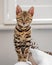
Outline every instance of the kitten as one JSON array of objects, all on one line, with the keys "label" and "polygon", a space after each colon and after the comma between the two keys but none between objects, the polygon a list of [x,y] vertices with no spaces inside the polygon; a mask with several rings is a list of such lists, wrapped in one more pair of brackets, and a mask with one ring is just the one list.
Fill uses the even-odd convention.
[{"label": "kitten", "polygon": [[31,26],[30,25],[32,21],[32,19],[34,12],[34,7],[32,7],[27,11],[22,11],[21,7],[18,5],[17,4],[16,11],[16,17],[17,23],[14,30],[14,41],[15,49],[17,53],[18,57],[18,61],[27,61],[28,60],[29,50],[30,45],[31,41]]}]

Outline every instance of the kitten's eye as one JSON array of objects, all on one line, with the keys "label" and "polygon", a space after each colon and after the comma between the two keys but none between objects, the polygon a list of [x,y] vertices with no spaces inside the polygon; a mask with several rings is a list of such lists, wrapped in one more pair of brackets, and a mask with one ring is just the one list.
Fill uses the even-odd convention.
[{"label": "kitten's eye", "polygon": [[26,21],[32,21],[32,19],[28,17],[27,17]]},{"label": "kitten's eye", "polygon": [[18,18],[17,21],[23,21],[23,19],[22,18]]},{"label": "kitten's eye", "polygon": [[29,21],[29,19],[26,19],[26,21]]},{"label": "kitten's eye", "polygon": [[22,21],[24,20],[22,18],[18,18],[20,19],[16,19]]},{"label": "kitten's eye", "polygon": [[22,17],[21,19],[18,19],[22,21],[23,21]]}]

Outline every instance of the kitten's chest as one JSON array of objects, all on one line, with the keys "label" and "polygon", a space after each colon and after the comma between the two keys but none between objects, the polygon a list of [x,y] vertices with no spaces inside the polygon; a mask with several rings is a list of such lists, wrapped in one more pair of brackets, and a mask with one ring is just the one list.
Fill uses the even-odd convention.
[{"label": "kitten's chest", "polygon": [[25,31],[20,33],[20,40],[26,40],[28,36],[32,35],[29,33],[31,33],[31,29],[30,31],[26,32]]},{"label": "kitten's chest", "polygon": [[26,28],[25,30],[21,30],[18,28],[15,29],[15,35],[18,36],[16,37],[20,39],[20,41],[28,40],[26,39],[28,38],[29,39],[31,36],[31,27]]},{"label": "kitten's chest", "polygon": [[20,35],[21,39],[27,38],[26,37],[26,32],[24,31],[25,32],[21,32]]}]

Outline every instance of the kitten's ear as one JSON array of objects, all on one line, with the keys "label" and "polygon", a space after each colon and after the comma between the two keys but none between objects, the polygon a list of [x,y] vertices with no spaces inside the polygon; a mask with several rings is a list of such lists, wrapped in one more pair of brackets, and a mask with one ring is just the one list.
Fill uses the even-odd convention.
[{"label": "kitten's ear", "polygon": [[20,6],[18,5],[17,4],[16,10],[16,14],[20,13],[21,11],[22,13],[22,10]]},{"label": "kitten's ear", "polygon": [[31,7],[28,12],[29,13],[30,13],[32,17],[34,13],[34,7]]}]

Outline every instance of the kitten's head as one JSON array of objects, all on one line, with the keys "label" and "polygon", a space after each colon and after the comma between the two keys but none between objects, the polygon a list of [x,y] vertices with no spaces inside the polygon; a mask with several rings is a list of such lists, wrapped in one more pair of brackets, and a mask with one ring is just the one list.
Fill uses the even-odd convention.
[{"label": "kitten's head", "polygon": [[29,43],[24,43],[26,44],[22,43],[18,44],[17,43],[15,44],[16,48],[15,47],[18,57],[18,61],[27,61],[28,59],[29,51],[29,47],[30,47]]},{"label": "kitten's head", "polygon": [[32,7],[27,11],[22,11],[21,7],[17,5],[16,10],[16,18],[17,22],[20,26],[25,27],[29,25],[30,25],[31,21],[32,23],[32,19],[34,12],[34,7]]}]

